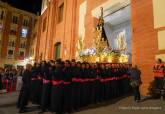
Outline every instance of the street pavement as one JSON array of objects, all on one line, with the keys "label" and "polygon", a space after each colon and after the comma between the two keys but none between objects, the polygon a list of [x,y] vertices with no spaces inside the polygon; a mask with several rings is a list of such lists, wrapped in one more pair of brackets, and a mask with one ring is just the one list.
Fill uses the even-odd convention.
[{"label": "street pavement", "polygon": [[[125,96],[125,97],[112,100],[99,104],[95,105],[91,105],[82,109],[77,112],[72,113],[75,114],[164,114],[165,112],[165,101],[164,101],[161,99],[151,99],[144,97],[143,97],[141,102],[139,103],[134,102],[132,96]],[[18,110],[16,107],[16,99],[18,98],[18,94],[17,92],[13,94],[0,95],[0,114],[18,114]],[[30,102],[29,105],[29,112],[25,114],[38,114],[39,111],[38,106],[32,105]],[[7,104],[2,105],[2,101],[5,102],[6,99],[6,103]],[[50,112],[46,112],[43,114],[53,114]],[[14,102],[15,100],[15,104]],[[6,95],[6,98],[5,97]]]},{"label": "street pavement", "polygon": [[[0,94],[0,107],[3,107],[16,104],[18,98],[19,92],[10,92],[12,93],[8,93]],[[0,114],[1,114],[1,113],[0,112]]]}]

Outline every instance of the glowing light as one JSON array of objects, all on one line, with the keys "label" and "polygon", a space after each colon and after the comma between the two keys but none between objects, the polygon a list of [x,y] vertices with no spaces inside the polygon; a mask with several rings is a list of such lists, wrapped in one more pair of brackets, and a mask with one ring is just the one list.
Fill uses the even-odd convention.
[{"label": "glowing light", "polygon": [[31,57],[29,57],[29,60],[33,60],[33,58]]},{"label": "glowing light", "polygon": [[99,57],[97,57],[96,60],[96,62],[99,62]]},{"label": "glowing light", "polygon": [[34,60],[31,61],[32,65],[34,65]]},{"label": "glowing light", "polygon": [[26,38],[28,33],[28,30],[24,28],[22,28],[21,36],[22,38]]},{"label": "glowing light", "polygon": [[128,62],[128,55],[122,54],[121,55],[119,58],[119,62],[121,63],[125,63]]},{"label": "glowing light", "polygon": [[67,54],[67,50],[65,48],[64,53],[66,57]]},{"label": "glowing light", "polygon": [[110,56],[108,59],[109,64],[110,63],[112,63],[112,58]]},{"label": "glowing light", "polygon": [[121,63],[123,62],[123,58],[121,56],[119,59],[120,64]]}]

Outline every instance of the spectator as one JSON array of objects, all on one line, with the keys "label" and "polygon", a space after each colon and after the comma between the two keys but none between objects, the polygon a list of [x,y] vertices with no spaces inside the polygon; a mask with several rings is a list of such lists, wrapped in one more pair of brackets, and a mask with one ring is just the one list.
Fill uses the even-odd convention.
[{"label": "spectator", "polygon": [[137,102],[139,102],[141,98],[140,95],[140,93],[139,88],[142,83],[140,75],[141,75],[141,72],[138,68],[136,64],[135,66],[131,68],[128,72],[130,76],[130,81],[131,79],[130,84],[132,87],[134,95],[134,100]]},{"label": "spectator", "polygon": [[0,68],[0,90],[2,90],[2,74],[3,70],[4,69]]}]

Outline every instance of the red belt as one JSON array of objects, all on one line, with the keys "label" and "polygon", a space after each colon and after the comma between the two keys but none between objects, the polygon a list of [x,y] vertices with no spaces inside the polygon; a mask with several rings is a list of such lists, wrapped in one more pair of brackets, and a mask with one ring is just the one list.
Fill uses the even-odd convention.
[{"label": "red belt", "polygon": [[37,80],[39,79],[37,78],[31,78],[32,81]]},{"label": "red belt", "polygon": [[101,78],[103,79],[100,79],[100,82],[105,82],[105,79]]},{"label": "red belt", "polygon": [[55,85],[59,85],[63,83],[63,81],[61,80],[59,81],[52,81],[52,84]]},{"label": "red belt", "polygon": [[72,81],[75,82],[81,82],[82,83],[90,81],[90,79],[88,78],[83,79],[81,78],[72,78]]},{"label": "red belt", "polygon": [[95,79],[89,79],[89,81],[95,81]]},{"label": "red belt", "polygon": [[104,78],[100,78],[100,82],[105,82],[115,80],[120,80],[126,78],[128,78],[128,75],[124,75],[121,77],[113,77],[102,79]]},{"label": "red belt", "polygon": [[111,78],[107,78],[106,81],[110,81],[115,80],[115,77],[109,77]]},{"label": "red belt", "polygon": [[120,77],[116,77],[102,78],[98,77],[93,79],[91,78],[87,78],[83,79],[79,78],[72,78],[72,81],[75,82],[85,82],[99,80],[101,82],[105,82],[115,80],[120,80],[125,78],[129,78],[129,76],[125,74],[126,75],[124,75]]},{"label": "red belt", "polygon": [[66,85],[71,84],[71,82],[63,82],[65,86]]},{"label": "red belt", "polygon": [[42,76],[41,78],[39,75],[38,80],[42,80]]},{"label": "red belt", "polygon": [[51,80],[49,80],[43,79],[43,84],[47,84],[51,82]]},{"label": "red belt", "polygon": [[98,77],[97,76],[96,80],[100,80],[102,78]]},{"label": "red belt", "polygon": [[100,81],[101,82],[107,82],[115,79],[113,78],[104,78],[106,79],[101,78]]},{"label": "red belt", "polygon": [[2,80],[2,83],[9,83],[9,80],[5,79],[6,80]]},{"label": "red belt", "polygon": [[87,78],[86,78],[82,81],[87,82],[90,80]]},{"label": "red belt", "polygon": [[42,80],[42,77],[38,76],[40,77],[32,78],[31,79],[32,81],[37,80]]},{"label": "red belt", "polygon": [[75,82],[81,82],[84,81],[80,78],[72,78],[72,81]]}]

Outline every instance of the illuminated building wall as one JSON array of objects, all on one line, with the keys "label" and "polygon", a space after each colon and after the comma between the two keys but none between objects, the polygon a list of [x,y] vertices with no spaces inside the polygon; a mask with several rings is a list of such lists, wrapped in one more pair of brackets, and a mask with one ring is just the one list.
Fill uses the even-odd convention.
[{"label": "illuminated building wall", "polygon": [[[81,46],[79,45],[78,41],[82,41],[83,46],[81,47],[84,49],[90,48],[93,44],[94,32],[96,25],[98,21],[98,17],[100,16],[100,7],[104,7],[104,17],[105,21],[111,19],[109,15],[110,15],[126,6],[130,5],[130,27],[131,37],[129,42],[132,48],[130,50],[132,53],[132,65],[138,65],[142,72],[142,79],[143,83],[141,87],[142,94],[147,94],[147,90],[150,84],[153,80],[153,75],[152,68],[155,62],[155,58],[159,57],[165,60],[165,50],[164,39],[165,33],[164,31],[165,25],[163,20],[165,15],[164,12],[165,8],[163,5],[165,0],[49,0],[47,4],[47,8],[42,13],[40,17],[40,25],[41,30],[39,31],[40,35],[39,39],[40,43],[38,43],[38,53],[36,56],[37,60],[44,59],[42,60],[57,59],[55,58],[70,59],[75,58],[78,54],[77,47]],[[124,18],[118,18],[119,20]]]},{"label": "illuminated building wall", "polygon": [[24,60],[29,57],[29,51],[30,43],[31,39],[35,33],[31,30],[34,28],[34,23],[37,18],[38,17],[34,14],[12,7],[6,3],[0,2],[0,66],[4,67],[3,66],[8,64],[13,65],[24,65]]}]

